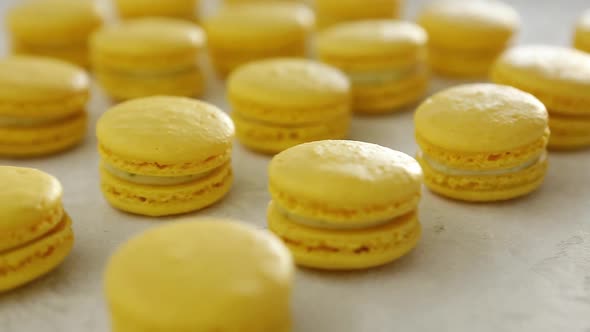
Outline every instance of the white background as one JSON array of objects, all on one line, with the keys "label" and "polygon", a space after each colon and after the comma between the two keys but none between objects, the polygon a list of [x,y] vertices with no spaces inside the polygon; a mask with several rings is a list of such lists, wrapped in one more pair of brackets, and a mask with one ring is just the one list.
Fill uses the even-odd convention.
[{"label": "white background", "polygon": [[[423,238],[415,251],[403,259],[384,267],[362,272],[328,273],[302,269],[298,271],[293,304],[295,332],[498,331],[590,331],[590,150],[570,153],[551,153],[549,174],[541,190],[525,198],[498,204],[466,204],[443,199],[425,191],[420,212],[424,230]],[[22,161],[0,160],[0,164],[36,167],[57,176],[65,188],[64,204],[73,219],[77,239],[73,252],[64,264],[50,275],[27,286],[0,296],[0,332],[24,331],[31,332],[108,331],[108,320],[102,293],[102,274],[107,259],[116,247],[131,236],[167,221],[129,215],[113,210],[101,197],[97,172],[98,158],[95,148],[94,126],[98,117],[110,105],[99,90],[95,89],[90,107],[91,119],[87,140],[74,150],[48,158]],[[237,218],[261,228],[265,226],[265,208],[269,198],[266,190],[268,157],[248,152],[236,144],[234,159],[236,178],[234,189],[223,202],[191,216],[213,216]],[[571,39],[573,23],[585,6],[590,7],[589,0],[511,0],[525,21],[518,42],[568,45]],[[376,143],[413,154],[416,149],[413,137],[412,111],[380,117],[355,117],[350,138]],[[229,111],[220,82],[212,82],[206,99]],[[423,1],[409,1],[405,17],[412,20]],[[1,14],[18,0],[0,0]],[[433,81],[432,92],[454,82]],[[7,53],[5,36],[2,32],[1,51]],[[209,10],[215,5],[207,2]]]}]

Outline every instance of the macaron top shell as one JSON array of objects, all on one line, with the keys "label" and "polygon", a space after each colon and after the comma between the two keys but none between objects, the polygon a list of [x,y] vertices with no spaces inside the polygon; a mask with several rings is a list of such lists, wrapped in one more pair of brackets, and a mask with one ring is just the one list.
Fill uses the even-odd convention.
[{"label": "macaron top shell", "polygon": [[286,2],[254,3],[236,4],[223,7],[218,14],[209,18],[204,21],[204,27],[210,40],[220,44],[234,45],[239,44],[249,48],[248,42],[259,41],[263,38],[281,38],[272,42],[291,42],[291,38],[299,38],[314,26],[314,14],[308,7],[302,4]]},{"label": "macaron top shell", "polygon": [[288,313],[282,311],[288,304],[294,268],[290,253],[277,237],[266,231],[255,229],[239,223],[208,219],[201,219],[188,222],[180,222],[149,230],[126,243],[113,255],[107,267],[105,279],[107,296],[114,311],[124,313],[128,319],[144,322],[155,330],[196,331],[281,331],[278,325],[269,326],[269,321],[284,324],[288,321]]},{"label": "macaron top shell", "polygon": [[[376,206],[402,205],[410,201],[414,202],[408,209],[414,210],[418,202],[416,198],[420,196],[422,173],[420,166],[413,158],[403,153],[381,146],[363,142],[340,140],[327,140],[302,144],[286,150],[276,155],[272,160],[269,167],[269,180],[271,191],[285,197],[312,202],[316,206],[325,205],[336,210],[341,209],[362,207],[368,210]],[[408,211],[398,211],[393,209],[385,216],[381,215],[379,218],[391,219]],[[283,200],[278,197],[277,202],[280,206]]]},{"label": "macaron top shell", "polygon": [[[30,56],[11,56],[0,61],[0,114],[7,115],[20,115],[20,104],[59,102],[63,104],[64,100],[74,96],[82,96],[82,104],[86,101],[89,87],[89,78],[85,71],[75,66],[62,61],[49,58]],[[13,107],[3,107],[2,104],[9,104]],[[39,105],[39,113],[43,109],[43,105]],[[62,106],[63,112],[67,111],[67,107]],[[55,113],[64,113],[56,108]]]},{"label": "macaron top shell", "polygon": [[492,77],[496,76],[505,77],[518,86],[522,84],[527,87],[540,87],[544,90],[551,90],[553,94],[569,97],[577,97],[588,98],[590,94],[590,55],[578,50],[555,46],[532,45],[514,47],[505,52],[497,61],[492,70]]},{"label": "macaron top shell", "polygon": [[96,1],[88,0],[27,0],[16,6],[9,11],[7,20],[10,31],[18,38],[25,42],[47,45],[77,42],[85,42],[88,34],[98,27],[103,23],[103,15]]},{"label": "macaron top shell", "polygon": [[416,134],[424,140],[441,148],[456,152],[499,152],[512,150],[532,143],[546,136],[548,121],[548,114],[544,105],[532,95],[511,87],[492,84],[470,84],[451,88],[438,93],[429,98],[420,105],[415,114]]},{"label": "macaron top shell", "polygon": [[2,190],[0,190],[0,251],[29,241],[41,235],[59,223],[62,219],[63,212],[61,203],[62,193],[62,187],[58,180],[51,176],[36,169],[6,166],[0,166],[0,183],[2,183]]},{"label": "macaron top shell", "polygon": [[520,25],[520,19],[518,14],[513,8],[506,4],[498,1],[476,0],[471,1],[451,0],[440,0],[427,5],[422,11],[418,19],[419,24],[428,31],[431,42],[439,46],[445,46],[463,48],[494,48],[506,44]]},{"label": "macaron top shell", "polygon": [[194,53],[203,47],[205,40],[205,35],[202,29],[195,24],[178,19],[158,17],[150,17],[133,19],[104,28],[94,34],[91,41],[93,49],[102,54],[114,56],[133,57],[151,57],[161,55],[175,55],[187,53]]},{"label": "macaron top shell", "polygon": [[381,57],[386,56],[407,56],[415,58],[427,41],[427,35],[423,28],[413,23],[409,22],[393,20],[366,20],[339,24],[323,31],[319,34],[317,44],[319,53],[326,56],[377,56]]},{"label": "macaron top shell", "polygon": [[249,63],[233,71],[228,80],[228,90],[231,95],[255,103],[265,105],[287,105],[292,107],[329,106],[348,102],[350,98],[350,83],[346,75],[336,68],[310,60],[286,58],[263,60]]},{"label": "macaron top shell", "polygon": [[[199,162],[203,162],[211,167],[219,166],[228,160],[219,160],[218,164],[212,165],[205,163],[214,156],[226,155],[231,146],[234,133],[234,127],[230,118],[224,113],[213,105],[187,98],[175,97],[161,97],[157,96],[132,100],[119,104],[105,112],[98,122],[97,127],[97,135],[100,146],[120,158],[154,163],[171,164]],[[129,171],[137,172],[136,168]]]}]

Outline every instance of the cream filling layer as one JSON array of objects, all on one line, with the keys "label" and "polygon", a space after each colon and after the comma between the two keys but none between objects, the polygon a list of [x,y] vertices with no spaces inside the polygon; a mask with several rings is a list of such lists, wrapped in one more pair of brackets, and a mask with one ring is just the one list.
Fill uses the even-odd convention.
[{"label": "cream filling layer", "polygon": [[547,152],[545,151],[538,156],[532,158],[517,166],[509,168],[488,170],[469,170],[450,167],[437,161],[420,151],[418,151],[418,156],[430,166],[434,170],[445,175],[454,176],[496,176],[514,174],[524,170],[546,160],[547,156]]},{"label": "cream filling layer", "polygon": [[353,84],[362,85],[376,84],[389,82],[393,82],[398,81],[417,74],[422,70],[422,66],[419,66],[409,66],[402,68],[385,70],[373,71],[358,71],[360,72],[351,71],[347,72],[347,75]]},{"label": "cream filling layer", "polygon": [[150,176],[131,173],[117,168],[103,161],[103,167],[107,172],[116,177],[125,181],[136,184],[144,185],[167,186],[179,185],[195,181],[206,177],[215,172],[218,168],[197,174],[170,177],[164,176]]},{"label": "cream filling layer", "polygon": [[289,220],[297,224],[310,227],[317,228],[332,230],[350,230],[363,229],[375,227],[383,225],[391,222],[396,218],[389,218],[382,220],[373,220],[366,222],[354,224],[336,224],[332,222],[328,222],[324,220],[317,218],[312,218],[303,216],[290,212],[286,209],[278,204],[275,200],[273,203],[279,214],[280,214]]}]

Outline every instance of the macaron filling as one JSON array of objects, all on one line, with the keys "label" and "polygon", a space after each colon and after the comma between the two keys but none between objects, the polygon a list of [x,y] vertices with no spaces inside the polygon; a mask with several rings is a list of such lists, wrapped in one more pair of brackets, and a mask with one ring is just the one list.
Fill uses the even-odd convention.
[{"label": "macaron filling", "polygon": [[415,65],[417,66],[409,66],[401,68],[385,70],[366,71],[360,72],[347,72],[347,75],[350,79],[353,84],[360,85],[371,85],[390,82],[400,81],[408,77],[416,75],[421,71],[423,66]]},{"label": "macaron filling", "polygon": [[223,166],[218,167],[201,173],[181,176],[151,176],[138,174],[125,171],[117,168],[103,161],[102,167],[109,173],[119,179],[132,183],[142,185],[167,186],[181,185],[202,179],[214,173]]},{"label": "macaron filling", "polygon": [[477,170],[461,169],[447,166],[435,160],[421,151],[418,152],[418,157],[428,164],[429,167],[438,172],[450,176],[498,176],[518,173],[538,164],[546,161],[547,157],[546,151],[542,152],[541,154],[530,159],[517,166],[508,168],[487,170]]}]

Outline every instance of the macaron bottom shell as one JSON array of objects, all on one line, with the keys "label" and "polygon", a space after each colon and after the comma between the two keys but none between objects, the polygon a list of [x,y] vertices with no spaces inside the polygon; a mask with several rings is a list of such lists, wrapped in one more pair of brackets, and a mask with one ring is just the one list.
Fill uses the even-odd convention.
[{"label": "macaron bottom shell", "polygon": [[428,58],[431,68],[434,72],[444,76],[460,78],[471,78],[486,77],[496,58],[500,55],[502,50],[456,50],[434,47],[430,47]]},{"label": "macaron bottom shell", "polygon": [[422,73],[405,79],[377,84],[365,85],[354,85],[353,90],[353,108],[356,113],[377,114],[389,113],[409,105],[418,101],[426,92],[428,85],[428,77]]}]

